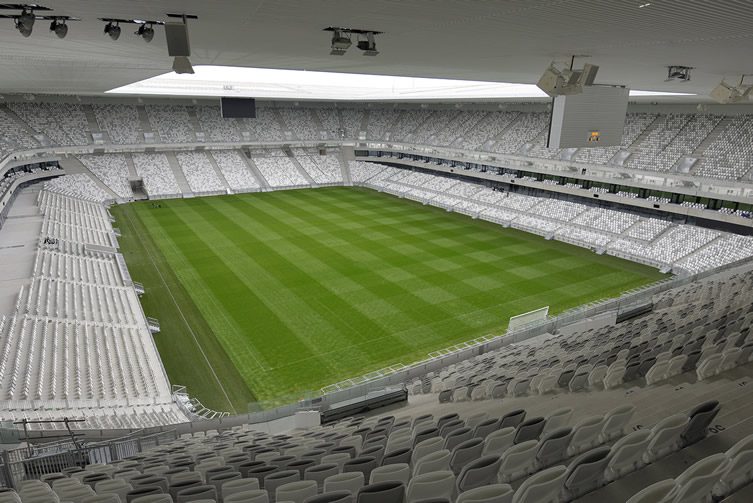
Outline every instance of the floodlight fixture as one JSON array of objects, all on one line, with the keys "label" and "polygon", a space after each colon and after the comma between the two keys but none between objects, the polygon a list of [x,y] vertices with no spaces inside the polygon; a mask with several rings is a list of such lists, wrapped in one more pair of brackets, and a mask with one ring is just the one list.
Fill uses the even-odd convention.
[{"label": "floodlight fixture", "polygon": [[574,69],[574,60],[576,56],[572,56],[569,68],[560,69],[554,62],[551,63],[537,83],[537,87],[552,97],[579,94],[583,92],[583,88],[594,85],[595,78],[600,66],[585,63],[582,69]]},{"label": "floodlight fixture", "polygon": [[330,47],[330,55],[343,56],[352,45],[352,39],[353,35],[357,36],[358,41],[356,45],[360,50],[364,51],[364,55],[374,56],[380,53],[376,50],[375,35],[381,34],[382,32],[371,30],[360,29],[340,27],[328,27],[323,30],[332,32]]},{"label": "floodlight fixture", "polygon": [[117,22],[110,21],[106,24],[104,29],[104,33],[110,36],[111,39],[117,41],[121,34],[121,28]]},{"label": "floodlight fixture", "polygon": [[68,31],[68,27],[64,19],[60,19],[54,18],[50,25],[50,31],[54,32],[57,37],[61,39],[66,38]]},{"label": "floodlight fixture", "polygon": [[375,37],[375,32],[367,32],[364,34],[359,36],[360,39],[357,45],[358,48],[363,51],[363,56],[375,56],[379,54],[379,52],[376,48]]},{"label": "floodlight fixture", "polygon": [[689,82],[691,79],[691,71],[695,67],[691,67],[679,65],[671,65],[667,67],[668,70],[666,82],[676,81],[683,82]]},{"label": "floodlight fixture", "polygon": [[344,55],[348,49],[352,44],[351,39],[347,36],[347,34],[338,29],[334,29],[331,41],[331,55]]},{"label": "floodlight fixture", "polygon": [[144,41],[148,43],[151,42],[154,36],[154,29],[152,24],[146,23],[142,23],[139,27],[135,34],[143,38]]},{"label": "floodlight fixture", "polygon": [[20,32],[22,36],[27,37],[31,35],[36,18],[32,10],[22,9],[22,13],[14,18],[15,24],[16,29]]}]

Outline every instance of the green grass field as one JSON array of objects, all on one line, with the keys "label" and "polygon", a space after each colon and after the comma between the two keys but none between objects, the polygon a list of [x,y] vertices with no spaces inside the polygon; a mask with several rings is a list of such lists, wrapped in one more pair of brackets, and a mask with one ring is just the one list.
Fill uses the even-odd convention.
[{"label": "green grass field", "polygon": [[246,412],[248,402],[292,396],[399,362],[408,363],[424,358],[429,352],[488,333],[502,333],[510,316],[549,305],[551,314],[591,301],[612,296],[664,277],[655,269],[554,241],[364,189],[328,188],[164,201],[158,209],[148,202],[117,206],[113,210],[122,233],[121,246],[134,280],[144,283],[147,293],[142,299],[146,314],[159,318],[163,331],[154,337],[172,383],[187,385],[190,393],[217,410]]}]

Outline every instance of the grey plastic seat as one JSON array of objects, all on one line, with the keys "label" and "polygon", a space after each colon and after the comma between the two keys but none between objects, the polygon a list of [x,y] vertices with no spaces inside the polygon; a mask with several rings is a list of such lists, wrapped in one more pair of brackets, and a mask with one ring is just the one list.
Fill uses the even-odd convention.
[{"label": "grey plastic seat", "polygon": [[496,483],[497,477],[501,462],[501,458],[495,454],[490,456],[485,456],[469,463],[463,468],[457,478],[456,485],[458,492],[462,492],[491,484]]},{"label": "grey plastic seat", "polygon": [[402,463],[410,463],[413,451],[413,449],[409,447],[404,447],[386,453],[382,460],[382,466],[386,465]]},{"label": "grey plastic seat", "polygon": [[358,471],[362,472],[365,480],[369,479],[371,471],[378,466],[376,458],[369,456],[352,459],[346,462],[343,467],[343,473]]},{"label": "grey plastic seat", "polygon": [[362,450],[359,457],[363,458],[367,457],[371,457],[375,458],[375,463],[376,461],[377,466],[381,465],[384,454],[384,446],[380,445],[375,445]]},{"label": "grey plastic seat", "polygon": [[457,419],[455,420],[444,423],[441,427],[438,427],[440,436],[445,438],[452,432],[458,429],[464,428],[466,426],[462,420]]},{"label": "grey plastic seat", "polygon": [[[297,460],[296,456],[285,455],[281,455],[283,456],[278,456],[269,460],[268,464],[275,465],[285,470],[287,469],[289,463]],[[227,469],[232,470],[232,467],[227,467]]]},{"label": "grey plastic seat", "polygon": [[204,500],[208,499],[217,501],[217,492],[214,486],[208,485],[200,485],[181,490],[177,494],[176,503],[186,503],[197,500]]},{"label": "grey plastic seat", "polygon": [[436,471],[416,476],[411,479],[407,487],[406,499],[407,503],[412,503],[433,498],[444,498],[449,500],[452,497],[455,486],[455,475],[449,471]]},{"label": "grey plastic seat", "polygon": [[304,500],[304,503],[353,503],[354,499],[353,495],[347,491],[337,491],[314,496]]},{"label": "grey plastic seat", "polygon": [[570,407],[563,407],[552,412],[547,416],[544,428],[541,435],[545,435],[554,430],[567,426],[573,413],[573,409]]},{"label": "grey plastic seat", "polygon": [[167,478],[169,485],[173,481],[175,476],[182,473],[189,473],[189,468],[185,466],[176,467],[170,468],[162,473],[161,475]]},{"label": "grey plastic seat", "polygon": [[318,494],[318,487],[316,483],[317,482],[301,480],[300,481],[292,482],[284,484],[276,488],[276,493],[275,500],[281,502],[302,503],[309,498]]},{"label": "grey plastic seat", "polygon": [[570,444],[568,447],[568,456],[576,455],[598,445],[603,428],[604,420],[604,416],[589,416],[577,422],[573,427],[573,433]]},{"label": "grey plastic seat", "polygon": [[623,437],[612,445],[610,460],[605,470],[605,477],[607,481],[612,481],[617,479],[644,466],[646,462],[644,461],[648,446],[652,436],[651,430],[642,429],[633,432]]},{"label": "grey plastic seat", "polygon": [[81,480],[82,483],[94,488],[95,484],[100,481],[106,480],[110,480],[111,478],[107,473],[101,472],[95,472],[83,476]]},{"label": "grey plastic seat", "polygon": [[168,494],[154,494],[140,497],[133,500],[132,499],[133,503],[174,503],[172,497]]},{"label": "grey plastic seat", "polygon": [[370,484],[360,489],[356,498],[356,503],[403,503],[406,491],[405,485],[399,482],[389,481],[375,484]]},{"label": "grey plastic seat", "polygon": [[97,494],[80,499],[80,503],[121,503],[118,495],[113,493],[114,494]]},{"label": "grey plastic seat", "polygon": [[258,479],[238,479],[227,481],[222,484],[219,492],[224,499],[234,494],[249,491],[261,489],[260,488]]},{"label": "grey plastic seat", "polygon": [[512,503],[513,491],[512,487],[507,484],[494,484],[489,486],[480,487],[463,492],[457,498],[456,503]]},{"label": "grey plastic seat", "polygon": [[682,474],[675,478],[675,482],[678,487],[677,493],[675,496],[675,501],[682,502],[707,502],[713,499],[713,489],[716,483],[720,481],[722,475],[730,465],[730,461],[724,453],[717,453],[702,459],[695,463],[685,470]]},{"label": "grey plastic seat", "polygon": [[238,466],[238,470],[241,474],[243,478],[247,478],[249,476],[248,473],[250,470],[261,467],[267,465],[261,461],[247,461],[242,463]]},{"label": "grey plastic seat", "polygon": [[602,442],[606,442],[622,436],[624,433],[625,427],[632,417],[636,409],[634,405],[627,404],[611,410],[605,415],[601,433],[599,439]]},{"label": "grey plastic seat", "polygon": [[156,486],[145,486],[141,487],[135,488],[126,494],[126,503],[131,503],[135,499],[144,496],[155,494],[163,494],[162,489]]},{"label": "grey plastic seat", "polygon": [[476,426],[473,433],[473,438],[484,438],[491,433],[499,428],[500,422],[500,418],[491,418],[483,421]]},{"label": "grey plastic seat", "polygon": [[690,445],[699,441],[706,437],[708,431],[708,427],[715,418],[719,412],[721,407],[718,401],[712,400],[703,403],[697,406],[690,411],[688,425],[681,435],[682,440],[685,446]]},{"label": "grey plastic seat", "polygon": [[625,368],[625,372],[623,378],[623,382],[630,382],[639,378],[640,376],[641,363],[638,361],[633,361],[628,363]]},{"label": "grey plastic seat", "polygon": [[539,437],[544,428],[546,421],[543,417],[536,417],[534,418],[527,419],[520,424],[517,429],[514,440],[514,444],[522,443],[531,440],[538,440]]},{"label": "grey plastic seat", "polygon": [[216,489],[218,495],[221,494],[221,488],[224,483],[235,480],[241,480],[241,476],[239,472],[234,472],[226,472],[218,473],[208,477],[207,481],[207,485],[213,485]]},{"label": "grey plastic seat", "polygon": [[715,500],[718,500],[738,490],[753,480],[753,434],[742,439],[724,453],[730,461],[729,465],[720,478],[714,489]]},{"label": "grey plastic seat", "polygon": [[689,420],[688,416],[681,414],[677,414],[668,417],[660,421],[651,429],[652,435],[646,450],[645,459],[648,462],[652,462],[678,449],[682,442],[681,434],[686,430]]},{"label": "grey plastic seat", "polygon": [[501,456],[501,463],[499,473],[499,478],[500,482],[509,483],[529,474],[533,473],[536,463],[536,455],[538,447],[538,442],[534,440],[513,445],[503,452]]},{"label": "grey plastic seat", "polygon": [[301,478],[303,480],[306,469],[310,468],[317,465],[316,461],[312,459],[303,459],[290,462],[287,466],[287,470],[297,470],[299,473]]},{"label": "grey plastic seat", "polygon": [[415,466],[416,462],[428,454],[442,450],[443,450],[444,440],[440,437],[434,437],[425,440],[415,446],[412,450],[411,463]]},{"label": "grey plastic seat", "polygon": [[427,427],[429,428],[424,428],[416,432],[413,443],[414,448],[421,442],[431,438],[440,436],[438,427]]},{"label": "grey plastic seat", "polygon": [[98,494],[111,493],[118,494],[121,501],[121,503],[125,503],[127,500],[126,496],[128,492],[132,490],[133,488],[131,484],[121,479],[111,479],[109,480],[100,481],[95,484],[95,490]]},{"label": "grey plastic seat", "polygon": [[449,413],[439,417],[437,420],[437,428],[440,429],[446,424],[452,422],[459,420],[460,418],[458,413]]},{"label": "grey plastic seat", "polygon": [[323,464],[317,465],[308,468],[304,471],[303,480],[311,480],[315,481],[320,489],[322,488],[326,478],[340,473],[340,469],[338,465],[333,463],[327,463]]},{"label": "grey plastic seat", "polygon": [[674,497],[673,497],[677,490],[677,485],[673,479],[668,479],[653,484],[640,491],[628,499],[626,503],[670,503],[674,501]]},{"label": "grey plastic seat", "polygon": [[577,371],[569,382],[568,387],[571,392],[577,392],[582,391],[588,388],[588,380],[590,369],[587,371]]},{"label": "grey plastic seat", "polygon": [[267,490],[270,496],[270,500],[274,501],[274,497],[277,488],[288,483],[300,481],[300,473],[296,470],[285,470],[279,471],[270,474],[265,477],[263,483],[263,488]]},{"label": "grey plastic seat", "polygon": [[325,493],[337,491],[348,491],[354,495],[364,486],[365,479],[362,472],[351,472],[338,474],[327,477],[324,481],[323,489]]},{"label": "grey plastic seat", "polygon": [[656,357],[653,356],[646,358],[641,361],[638,370],[638,377],[645,377],[648,371],[655,365],[656,361]]},{"label": "grey plastic seat", "polygon": [[459,474],[462,468],[470,462],[481,457],[484,449],[484,441],[479,438],[474,438],[466,441],[457,446],[452,452],[450,458],[450,468],[453,473]]},{"label": "grey plastic seat", "polygon": [[559,503],[560,497],[567,472],[567,466],[559,465],[543,470],[539,471],[524,481],[517,490],[512,499],[512,503]]},{"label": "grey plastic seat", "polygon": [[349,454],[345,453],[334,453],[322,457],[320,465],[333,464],[337,465],[339,471],[341,471],[343,466],[346,461],[353,458]]},{"label": "grey plastic seat", "polygon": [[223,500],[223,503],[269,503],[269,497],[267,491],[262,489],[258,489],[256,490],[251,490],[232,494]]},{"label": "grey plastic seat", "polygon": [[508,427],[503,429],[492,431],[484,440],[484,448],[483,455],[497,454],[501,454],[513,444],[514,438],[516,431],[514,427]]},{"label": "grey plastic seat", "polygon": [[499,429],[503,429],[509,427],[516,428],[525,418],[526,414],[526,410],[519,409],[510,412],[504,415],[500,420]]},{"label": "grey plastic seat", "polygon": [[541,467],[547,467],[564,459],[574,431],[569,427],[564,428],[560,428],[549,433],[544,436],[539,443],[536,458],[537,464]]},{"label": "grey plastic seat", "polygon": [[444,448],[451,451],[458,445],[464,442],[473,438],[473,432],[470,428],[466,427],[462,427],[454,430],[445,437],[445,441]]},{"label": "grey plastic seat", "polygon": [[568,468],[563,485],[566,491],[572,499],[576,498],[599,487],[604,484],[604,472],[609,460],[610,449],[606,447],[601,447],[592,450],[581,455],[571,462]]},{"label": "grey plastic seat", "polygon": [[247,474],[245,478],[253,478],[258,480],[260,485],[260,489],[265,489],[264,480],[267,476],[272,474],[278,471],[280,469],[276,466],[270,465],[263,465],[248,469]]},{"label": "grey plastic seat", "polygon": [[682,372],[689,372],[695,370],[702,353],[703,352],[699,349],[691,351],[687,354],[687,358],[682,368]]},{"label": "grey plastic seat", "polygon": [[376,468],[371,472],[369,483],[371,484],[386,481],[398,481],[407,485],[411,475],[410,466],[404,462],[399,464],[384,465]]},{"label": "grey plastic seat", "polygon": [[141,487],[154,486],[160,487],[163,492],[168,492],[168,488],[169,486],[167,478],[163,476],[151,475],[148,474],[144,475],[131,478],[130,481],[131,485],[135,488]]},{"label": "grey plastic seat", "polygon": [[575,369],[569,369],[563,371],[559,376],[557,380],[557,387],[562,388],[567,388],[575,373]]},{"label": "grey plastic seat", "polygon": [[440,471],[449,470],[451,455],[449,451],[443,449],[443,450],[430,453],[414,462],[413,465],[413,476],[434,471]]}]

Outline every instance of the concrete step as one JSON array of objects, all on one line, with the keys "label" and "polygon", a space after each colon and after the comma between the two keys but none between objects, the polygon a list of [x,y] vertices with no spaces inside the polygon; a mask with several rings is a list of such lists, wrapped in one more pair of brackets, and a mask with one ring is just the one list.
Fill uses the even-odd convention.
[{"label": "concrete step", "polygon": [[165,152],[165,155],[173,171],[174,176],[179,187],[181,192],[184,194],[189,194],[193,192],[190,187],[183,171],[176,157],[174,152]]},{"label": "concrete step", "polygon": [[70,174],[83,173],[89,175],[95,184],[103,190],[113,199],[120,198],[93,173],[89,169],[85,167],[77,157],[73,156],[67,156],[60,159],[59,162],[60,166],[65,170],[66,174]]},{"label": "concrete step", "polygon": [[213,168],[218,178],[224,185],[226,190],[231,190],[231,189],[222,171],[216,161],[214,157],[210,152],[204,152],[210,164]]},{"label": "concrete step", "polygon": [[268,190],[271,188],[268,182],[264,177],[261,172],[255,164],[252,159],[241,153],[241,156],[249,169],[253,174],[256,178],[262,188]]}]

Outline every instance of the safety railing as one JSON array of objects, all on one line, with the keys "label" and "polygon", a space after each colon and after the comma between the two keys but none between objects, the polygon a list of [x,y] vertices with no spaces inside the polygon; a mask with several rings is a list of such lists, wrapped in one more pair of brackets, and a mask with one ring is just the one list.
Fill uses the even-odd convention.
[{"label": "safety railing", "polygon": [[47,474],[60,472],[66,468],[77,467],[83,468],[90,464],[110,463],[127,458],[177,439],[177,431],[173,429],[144,435],[141,431],[120,438],[104,442],[82,444],[71,441],[47,444],[42,449],[25,447],[13,450],[0,452],[0,487],[18,487],[23,480],[38,479]]}]

